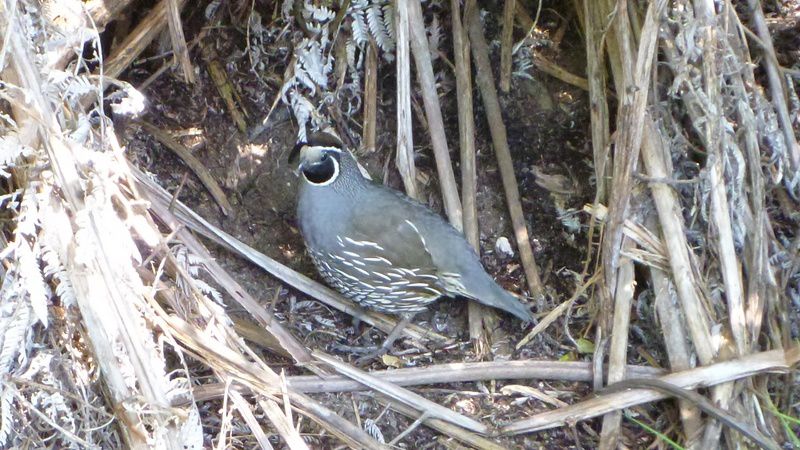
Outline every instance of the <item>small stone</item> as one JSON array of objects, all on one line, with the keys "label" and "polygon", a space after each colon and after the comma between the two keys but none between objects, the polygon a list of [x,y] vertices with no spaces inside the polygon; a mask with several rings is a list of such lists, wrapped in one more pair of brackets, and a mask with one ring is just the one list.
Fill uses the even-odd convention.
[{"label": "small stone", "polygon": [[514,251],[507,237],[499,237],[495,244],[495,252],[500,256],[504,258],[509,258],[514,256]]}]

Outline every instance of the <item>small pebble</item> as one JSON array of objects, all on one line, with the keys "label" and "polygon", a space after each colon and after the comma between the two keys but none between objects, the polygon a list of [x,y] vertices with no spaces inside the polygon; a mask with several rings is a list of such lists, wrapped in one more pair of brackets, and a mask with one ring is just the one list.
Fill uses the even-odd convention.
[{"label": "small pebble", "polygon": [[509,258],[514,256],[514,252],[508,238],[504,237],[497,238],[494,248],[496,253],[500,256],[504,258]]}]

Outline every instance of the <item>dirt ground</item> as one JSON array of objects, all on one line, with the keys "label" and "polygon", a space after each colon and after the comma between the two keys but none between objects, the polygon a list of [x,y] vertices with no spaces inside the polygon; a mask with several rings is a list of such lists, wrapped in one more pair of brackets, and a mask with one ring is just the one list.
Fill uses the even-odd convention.
[{"label": "dirt ground", "polygon": [[[179,198],[202,216],[259,251],[304,274],[321,281],[305,252],[295,219],[295,201],[298,179],[286,159],[297,137],[297,126],[286,106],[279,102],[262,132],[255,136],[240,134],[208,73],[197,47],[191,53],[199,74],[197,84],[187,86],[177,72],[166,71],[143,91],[149,102],[144,119],[173,134],[199,158],[223,187],[235,211],[226,218],[199,181],[180,160],[133,121],[124,127],[127,150],[134,163],[152,173],[172,193],[185,181]],[[534,305],[536,310],[546,312],[572,295],[587,255],[586,229],[588,216],[580,212],[584,204],[593,202],[594,190],[587,93],[529,67],[526,76],[514,76],[510,93],[500,96],[524,209],[537,262],[549,295],[545,304]],[[345,346],[378,344],[385,335],[292,289],[285,288],[260,269],[208,243],[221,265],[267,307],[279,289],[276,314],[308,347],[321,349],[351,360]],[[269,113],[290,56],[291,36],[285,35],[270,43],[269,60],[274,64],[259,72],[251,69],[245,28],[238,23],[209,30],[203,44],[212,47],[238,92],[252,133]],[[479,181],[478,201],[482,260],[488,272],[510,291],[524,295],[526,286],[517,250],[509,259],[494,251],[499,237],[514,239],[480,96],[475,92]],[[505,382],[489,383],[453,383],[415,389],[425,397],[478,418],[500,422],[552,408],[536,399],[516,400],[499,392]],[[466,302],[444,300],[416,318],[416,323],[456,339],[456,345],[424,352],[400,340],[394,347],[406,366],[476,360],[466,328]],[[571,73],[585,76],[584,42],[568,8],[560,2],[545,2],[539,21],[542,54]],[[402,189],[394,163],[395,73],[382,64],[379,78],[378,149],[372,153],[356,152],[373,177]],[[568,341],[586,336],[593,306],[580,299],[565,324],[563,317],[517,353],[512,358],[588,360],[588,355],[577,355]],[[411,424],[407,417],[388,411],[368,393],[315,395],[347,419],[373,419],[388,441]],[[558,447],[568,448],[595,447],[598,421],[573,427],[501,440],[502,444],[517,448]],[[418,166],[429,206],[442,211],[430,142],[425,128],[415,115],[414,139]],[[458,128],[453,74],[440,58],[435,69],[446,75],[439,88],[451,154],[458,174]],[[580,399],[590,388],[576,383],[539,382],[534,386],[567,403]],[[397,445],[407,448],[444,448],[452,445],[427,428],[421,426]],[[166,59],[154,57],[135,65],[122,77],[136,86],[158,70]],[[651,338],[643,331],[654,326],[643,312],[633,315],[631,346],[635,348]],[[184,24],[188,40],[205,26],[201,6],[189,6]],[[537,174],[556,175],[566,182],[568,194],[556,195],[537,183]],[[518,321],[502,314],[501,326],[512,345],[527,333]],[[486,35],[490,41],[499,39],[498,20],[502,6],[490,1]],[[651,437],[642,429],[626,430],[624,440],[634,448],[649,442]],[[670,405],[658,412],[646,406],[635,410],[652,423],[663,415],[677,416]],[[284,367],[289,375],[302,373],[287,361],[265,352],[265,359],[277,369]],[[360,115],[347,123],[348,131],[334,123],[341,135],[357,135]],[[326,436],[310,435],[305,438],[322,448],[334,443]],[[630,363],[650,357],[666,365],[662,355],[632,354]],[[562,40],[556,45],[550,40],[564,24],[569,17]],[[493,62],[499,60],[499,46],[491,46]],[[452,59],[452,47],[447,39],[442,47]],[[203,407],[213,412],[220,405],[208,401]],[[255,8],[272,8],[263,1],[255,1]],[[371,369],[381,369],[385,366],[378,360]]]}]

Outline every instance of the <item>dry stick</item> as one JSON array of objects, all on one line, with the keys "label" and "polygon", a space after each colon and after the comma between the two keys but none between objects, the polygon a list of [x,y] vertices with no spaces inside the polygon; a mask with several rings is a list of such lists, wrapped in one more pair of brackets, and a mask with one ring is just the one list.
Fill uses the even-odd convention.
[{"label": "dry stick", "polygon": [[754,427],[713,404],[703,396],[693,391],[685,390],[666,382],[656,379],[649,380],[645,379],[630,379],[608,387],[603,393],[621,392],[628,389],[648,389],[655,390],[667,395],[673,396],[685,402],[694,404],[702,411],[739,432],[762,448],[770,450],[780,450],[781,448],[774,440],[763,434]]},{"label": "dry stick", "polygon": [[476,69],[476,81],[480,89],[486,111],[493,143],[507,201],[517,244],[525,273],[530,294],[538,300],[544,296],[544,291],[531,247],[525,219],[520,201],[518,187],[507,139],[507,135],[491,69],[488,46],[482,31],[479,16],[479,12],[474,0],[470,0],[467,4],[466,12],[470,15],[466,18],[472,53]]},{"label": "dry stick", "polygon": [[[657,317],[660,324],[669,362],[669,366],[672,371],[686,370],[691,368],[691,350],[683,332],[684,326],[679,313],[679,305],[673,284],[666,273],[650,266],[650,275],[653,287]],[[699,410],[687,402],[679,400],[680,415],[686,440],[685,448],[694,448],[701,434],[703,423]],[[647,219],[649,228],[656,228],[656,217]]]},{"label": "dry stick", "polygon": [[[739,358],[662,376],[657,379],[683,389],[694,389],[716,385],[764,373],[788,371],[800,361],[800,346],[785,350],[775,350],[747,355]],[[599,396],[567,407],[538,414],[532,417],[509,424],[500,430],[505,434],[518,434],[544,430],[586,420],[616,410],[665,399],[667,396],[659,392],[638,389],[629,391]]]},{"label": "dry stick", "polygon": [[[397,323],[396,319],[386,315],[364,310],[331,289],[300,274],[272,259],[256,251],[235,238],[207,222],[180,202],[176,202],[174,212],[175,218],[190,229],[203,235],[220,245],[237,253],[254,263],[285,283],[321,301],[326,304],[351,315],[387,333],[391,331]],[[159,186],[139,172],[135,171],[136,178],[140,185],[150,194],[152,202],[158,201],[168,205],[170,195]],[[430,339],[442,343],[450,340],[446,337],[413,324],[409,324],[403,331],[404,335],[417,340]]]},{"label": "dry stick", "polygon": [[602,38],[604,27],[600,21],[599,6],[598,2],[589,0],[583,0],[583,13],[578,16],[583,16],[587,52],[587,69],[589,90],[590,112],[593,159],[595,169],[596,189],[594,203],[588,229],[586,258],[583,271],[587,273],[592,260],[596,222],[596,214],[597,206],[602,202],[606,202],[607,190],[607,171],[612,165],[610,147],[609,114],[606,93],[606,76],[604,44]]},{"label": "dry stick", "polygon": [[[633,299],[635,286],[633,261],[625,257],[620,263],[617,279],[618,284],[614,290],[615,303],[614,308],[613,326],[611,332],[610,348],[609,353],[607,383],[612,384],[623,380],[626,376],[625,367],[626,369],[628,334],[630,322],[631,304]],[[614,411],[603,418],[602,428],[600,437],[599,448],[611,450],[616,448],[620,430],[621,418],[621,411]],[[636,248],[633,241],[626,238],[623,242],[623,248],[628,249]]]},{"label": "dry stick", "polygon": [[[121,43],[119,47],[106,61],[104,68],[104,75],[116,78],[129,66],[138,55],[146,49],[149,45],[160,33],[167,22],[167,2],[173,0],[162,0],[156,4],[140,23],[129,35],[125,41]],[[179,4],[179,8],[185,4],[185,0],[177,0]]]},{"label": "dry stick", "polygon": [[[617,44],[620,52],[623,56],[622,73],[624,91],[618,92],[620,102],[613,176],[613,183],[602,251],[604,269],[608,289],[614,289],[616,285],[616,273],[619,255],[621,248],[624,218],[628,209],[633,181],[633,173],[638,160],[642,139],[642,122],[650,86],[649,80],[655,53],[660,17],[666,5],[666,0],[659,0],[650,4],[640,44],[633,68],[627,65],[625,61],[633,61],[632,38],[629,28],[629,19],[624,1],[619,1],[616,22],[617,34]],[[603,312],[610,317],[611,304],[607,304]]]},{"label": "dry stick", "polygon": [[[452,363],[419,368],[395,369],[373,372],[370,375],[400,386],[413,386],[457,382],[466,382],[509,379],[507,380],[523,379],[550,380],[589,382],[593,379],[592,366],[586,362],[571,362],[527,360],[523,361],[500,361],[468,363]],[[363,390],[364,386],[343,377],[327,376],[323,378],[314,375],[289,377],[289,384],[298,391],[312,393]],[[632,377],[654,377],[665,374],[664,369],[629,365],[626,370]]]},{"label": "dry stick", "polygon": [[445,407],[428,400],[421,396],[391,383],[379,379],[323,353],[314,351],[312,356],[327,364],[340,373],[361,383],[389,397],[394,401],[404,404],[428,415],[432,418],[437,418],[479,433],[487,434],[489,430],[487,426],[468,417],[457,413]]},{"label": "dry stick", "polygon": [[401,3],[407,3],[408,7],[411,48],[417,70],[417,76],[420,86],[432,145],[436,163],[445,211],[451,224],[458,230],[462,230],[462,211],[444,130],[444,126],[430,54],[421,6],[419,0],[409,0]]},{"label": "dry stick", "polygon": [[179,0],[167,0],[168,19],[170,35],[173,49],[173,56],[176,62],[180,64],[186,82],[191,83],[195,83],[194,70],[192,64],[189,58],[188,50],[180,18],[180,6],[178,3]]},{"label": "dry stick", "polygon": [[[465,363],[453,363],[414,368],[392,369],[368,372],[371,376],[399,386],[416,386],[449,383],[495,380],[554,380],[586,383],[593,380],[593,369],[591,363],[586,362],[535,360],[518,360]],[[298,392],[311,393],[323,393],[361,391],[368,389],[362,384],[347,377],[336,375],[302,375],[286,377],[290,387]],[[193,394],[197,400],[207,400],[221,396],[225,388],[221,382],[216,384],[206,384],[193,388]],[[636,378],[652,378],[666,374],[665,370],[645,366],[629,365],[626,369],[626,374]]]},{"label": "dry stick", "polygon": [[[744,292],[738,260],[734,246],[730,212],[724,177],[723,160],[723,151],[720,146],[723,131],[720,122],[722,116],[712,113],[705,122],[705,142],[709,156],[707,164],[711,165],[708,173],[711,190],[711,221],[716,226],[718,250],[731,330],[738,354],[743,355],[748,341],[744,310]],[[714,24],[715,16],[701,17],[704,28],[703,73],[707,99],[718,111],[722,111],[720,87],[721,80],[716,62],[718,39]]]},{"label": "dry stick", "polygon": [[[597,2],[590,0],[583,0],[584,12],[586,25],[585,30],[587,54],[587,69],[590,107],[591,135],[597,189],[595,204],[605,201],[606,195],[606,178],[607,170],[611,162],[607,160],[610,156],[609,145],[610,140],[608,104],[606,94],[606,74],[604,54],[604,45],[601,44],[602,40],[603,24],[599,22],[599,14],[595,11],[598,7]],[[589,228],[589,240],[591,246],[591,237],[594,227],[592,223]],[[592,221],[596,218],[593,213]]]},{"label": "dry stick", "polygon": [[158,141],[176,154],[197,176],[226,216],[233,210],[224,192],[209,171],[198,158],[191,153],[188,149],[169,134],[149,122],[143,121],[139,124]]},{"label": "dry stick", "polygon": [[[451,0],[451,11],[453,35],[456,87],[458,110],[460,161],[461,165],[463,229],[466,239],[477,253],[480,253],[476,195],[477,191],[477,179],[474,120],[471,72],[469,54],[469,40],[462,23],[462,17],[458,0]],[[484,320],[498,317],[493,310],[475,302],[468,302],[469,332],[477,358],[482,359],[490,352],[491,344],[483,326]]]},{"label": "dry stick", "polygon": [[[770,220],[765,208],[765,188],[764,177],[761,169],[760,152],[757,132],[758,128],[754,111],[749,102],[737,101],[736,113],[741,127],[750,178],[750,196],[752,204],[751,209],[755,218],[755,225],[748,228],[748,238],[745,245],[752,248],[744,253],[750,255],[747,285],[748,289],[746,320],[751,341],[747,344],[751,350],[756,350],[767,301],[776,299],[776,296],[767,296],[769,280],[774,280],[767,250],[765,231]],[[745,39],[740,33],[730,33],[730,43],[737,60],[742,62],[741,77],[732,77],[732,86],[740,99],[748,98],[746,85],[756,86],[752,63]],[[744,29],[733,7],[729,2],[727,8],[739,29]]]},{"label": "dry stick", "polygon": [[419,195],[416,182],[416,170],[414,160],[411,108],[411,88],[409,42],[409,1],[397,1],[395,5],[396,28],[397,108],[397,135],[396,164],[404,184],[406,195],[419,200]]},{"label": "dry stick", "polygon": [[[689,247],[684,230],[681,208],[676,194],[671,187],[662,183],[649,183],[652,193],[669,258],[672,278],[676,286],[682,309],[693,345],[702,364],[710,364],[714,358],[709,322],[700,297],[695,287],[698,283],[690,260]],[[642,157],[648,177],[663,178],[669,177],[666,160],[668,154],[651,119],[648,115],[643,125],[645,129],[642,151]]]},{"label": "dry stick", "polygon": [[[623,234],[625,217],[630,208],[629,204],[633,185],[633,173],[637,164],[642,143],[642,128],[638,125],[643,119],[650,86],[649,82],[655,54],[660,18],[666,6],[666,0],[658,0],[649,4],[633,69],[630,73],[624,61],[634,61],[623,57],[623,77],[626,91],[617,93],[621,101],[617,127],[618,137],[615,147],[614,176],[609,208],[601,254],[607,289],[615,300],[615,305],[607,304],[606,309],[601,305],[601,326],[607,330],[608,321],[613,307],[613,327],[610,331],[612,342],[609,358],[609,381],[616,382],[624,378],[624,366],[626,358],[627,338],[630,314],[630,306],[633,295],[633,269],[631,260],[624,263],[619,261],[619,253],[624,245]],[[633,56],[630,45],[634,42],[629,30],[629,19],[625,1],[618,3],[617,30],[617,42],[621,55]],[[616,448],[619,435],[621,413],[617,412],[604,418],[599,447],[606,450]]]},{"label": "dry stick", "polygon": [[795,171],[800,170],[800,146],[796,138],[787,106],[786,95],[783,84],[783,80],[777,62],[771,36],[759,0],[748,0],[748,5],[750,9],[756,32],[767,55],[764,59],[772,102],[778,117],[789,154],[792,167]]},{"label": "dry stick", "polygon": [[377,120],[377,92],[378,70],[378,60],[376,44],[371,38],[367,45],[365,63],[364,102],[363,147],[368,152],[372,152],[376,150]]},{"label": "dry stick", "polygon": [[516,0],[505,0],[503,14],[503,25],[501,39],[500,77],[500,88],[504,93],[508,93],[510,89],[512,67],[513,33]]}]

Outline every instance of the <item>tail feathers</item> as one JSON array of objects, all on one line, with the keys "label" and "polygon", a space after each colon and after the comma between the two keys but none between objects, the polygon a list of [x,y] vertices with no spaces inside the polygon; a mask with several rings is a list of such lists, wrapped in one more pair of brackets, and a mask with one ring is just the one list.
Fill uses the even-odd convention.
[{"label": "tail feathers", "polygon": [[533,317],[531,312],[527,306],[519,299],[498,285],[492,279],[490,288],[485,290],[485,295],[469,295],[469,297],[482,304],[505,311],[515,316],[521,320],[527,322],[533,322]]}]

